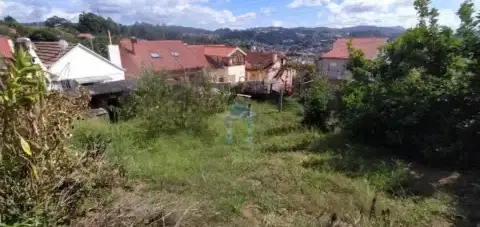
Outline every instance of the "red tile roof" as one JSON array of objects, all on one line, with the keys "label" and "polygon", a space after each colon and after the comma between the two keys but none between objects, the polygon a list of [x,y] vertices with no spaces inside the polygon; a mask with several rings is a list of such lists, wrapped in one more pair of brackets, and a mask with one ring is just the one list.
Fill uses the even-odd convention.
[{"label": "red tile roof", "polygon": [[188,45],[187,48],[189,48],[196,57],[198,60],[202,61],[202,63],[205,67],[209,66],[209,64],[206,57],[205,56],[205,49],[206,49],[204,45]]},{"label": "red tile roof", "polygon": [[82,38],[93,39],[94,37],[92,34],[88,33],[81,33],[77,35],[77,38]]},{"label": "red tile roof", "polygon": [[[378,49],[385,44],[389,39],[385,37],[367,37],[365,38],[352,38],[352,43],[354,48],[362,50],[365,54],[366,58],[371,60],[375,58],[378,52]],[[347,44],[350,38],[339,38],[334,44],[332,50],[322,55],[322,58],[349,59],[349,55],[348,51]]]},{"label": "red tile roof", "polygon": [[13,59],[13,55],[11,47],[9,41],[9,39],[7,38],[0,37],[0,58],[4,58]]},{"label": "red tile roof", "polygon": [[237,47],[235,46],[216,45],[205,45],[205,55],[209,56],[228,57],[237,50]]},{"label": "red tile roof", "polygon": [[[199,53],[198,58],[202,57],[205,61],[204,62],[205,67],[218,68],[224,67],[224,66],[229,63],[225,60],[237,51],[241,52],[242,54],[246,54],[246,53],[242,51],[242,50],[235,46],[217,45],[188,45],[187,47],[192,50],[194,50],[198,55]],[[225,62],[221,63],[220,63],[216,61],[217,57],[220,57]]]},{"label": "red tile roof", "polygon": [[274,61],[275,54],[277,55],[277,59],[280,59],[284,57],[284,55],[272,52],[247,52],[246,61],[246,68],[249,69],[267,68],[268,67],[274,63],[273,61]]},{"label": "red tile roof", "polygon": [[[177,71],[190,70],[197,70],[203,68],[205,65],[205,61],[204,57],[194,50],[187,47],[182,41],[172,40],[151,41],[139,40],[134,45],[135,53],[132,49],[132,44],[130,40],[122,40],[120,43],[120,52],[122,65],[126,70],[126,74],[128,78],[134,78],[139,75],[143,67],[149,67],[155,70]],[[152,58],[151,53],[159,54],[159,58]],[[173,56],[174,53],[179,55],[176,57]],[[197,51],[201,50],[199,47]]]},{"label": "red tile roof", "polygon": [[52,66],[55,63],[67,53],[74,47],[76,46],[72,45],[69,45],[66,50],[62,50],[59,44],[59,42],[34,42],[35,50],[36,53],[40,59],[43,64],[48,68]]}]

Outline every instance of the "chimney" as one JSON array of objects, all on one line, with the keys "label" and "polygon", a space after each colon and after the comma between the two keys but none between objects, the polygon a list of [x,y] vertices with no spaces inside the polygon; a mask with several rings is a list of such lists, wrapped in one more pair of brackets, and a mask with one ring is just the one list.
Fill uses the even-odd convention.
[{"label": "chimney", "polygon": [[274,63],[277,62],[278,58],[278,54],[277,53],[273,53],[272,55],[273,59],[272,59]]},{"label": "chimney", "polygon": [[131,37],[130,39],[132,47],[132,52],[134,56],[136,54],[135,49],[135,45],[137,42],[137,38],[135,37]]},{"label": "chimney", "polygon": [[20,37],[16,39],[17,46],[18,45],[19,45],[23,47],[25,51],[29,51],[31,49],[32,43],[30,39],[26,37]]},{"label": "chimney", "polygon": [[[123,68],[122,66],[119,47],[118,45],[108,45],[108,50],[109,60],[114,64],[118,66]],[[132,45],[133,47],[133,42]]]},{"label": "chimney", "polygon": [[12,40],[10,39],[8,39],[8,43],[12,54],[13,52],[14,54],[15,49],[14,48],[14,44]]}]

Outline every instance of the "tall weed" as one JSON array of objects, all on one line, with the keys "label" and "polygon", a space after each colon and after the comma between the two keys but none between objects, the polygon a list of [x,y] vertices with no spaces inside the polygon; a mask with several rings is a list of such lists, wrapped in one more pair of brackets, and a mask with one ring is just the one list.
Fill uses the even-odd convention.
[{"label": "tall weed", "polygon": [[30,57],[21,48],[15,52],[15,61],[9,64],[6,73],[1,75],[0,104],[0,113],[2,117],[0,137],[0,225],[41,226],[48,226],[65,225],[78,214],[78,206],[91,188],[109,183],[103,180],[113,178],[100,176],[101,172],[107,174],[111,171],[102,172],[106,167],[102,161],[67,148],[65,145],[74,120],[80,117],[80,113],[87,108],[89,98],[87,92],[81,92],[74,95],[51,92],[47,92],[44,72],[37,65],[33,65]]}]

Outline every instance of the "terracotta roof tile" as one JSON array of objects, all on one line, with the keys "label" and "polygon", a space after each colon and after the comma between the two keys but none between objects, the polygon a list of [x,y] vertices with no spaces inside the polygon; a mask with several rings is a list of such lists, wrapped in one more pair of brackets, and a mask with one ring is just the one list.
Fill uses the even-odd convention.
[{"label": "terracotta roof tile", "polygon": [[9,43],[9,39],[7,38],[0,37],[0,57],[4,58],[13,59],[13,55],[11,47]]},{"label": "terracotta roof tile", "polygon": [[[177,71],[183,71],[183,69],[190,70],[196,70],[205,67],[205,59],[200,54],[189,48],[181,41],[173,40],[149,41],[143,40],[139,40],[134,45],[135,53],[132,49],[132,44],[130,40],[122,40],[120,43],[120,52],[122,65],[126,70],[126,74],[128,78],[134,78],[140,73],[143,67],[149,67],[156,70]],[[156,58],[151,56],[152,53],[160,55]],[[176,53],[176,57],[172,56]]]},{"label": "terracotta roof tile", "polygon": [[36,53],[44,65],[48,68],[50,67],[67,53],[75,46],[73,45],[69,45],[67,49],[63,50],[60,47],[58,42],[34,42],[35,50]]},{"label": "terracotta roof tile", "polygon": [[235,46],[216,45],[205,45],[205,55],[209,56],[228,57],[230,57],[228,56],[238,48]]},{"label": "terracotta roof tile", "polygon": [[[366,58],[371,60],[375,58],[378,52],[378,49],[385,44],[388,40],[388,38],[382,37],[367,37],[365,38],[352,38],[352,43],[354,48],[362,50],[365,54]],[[347,42],[351,39],[349,38],[339,38],[334,44],[332,50],[322,55],[322,59],[323,58],[349,59],[349,55],[347,46]]]},{"label": "terracotta roof tile", "polygon": [[205,56],[205,49],[206,49],[204,45],[188,45],[187,48],[189,48],[191,50],[198,60],[200,60],[205,67],[210,65],[206,57]]},{"label": "terracotta roof tile", "polygon": [[265,68],[269,66],[275,62],[273,62],[274,58],[274,55],[277,54],[277,58],[279,59],[285,56],[281,55],[283,54],[279,54],[272,52],[247,52],[247,54],[246,58],[247,64],[246,65],[247,69],[261,68]]},{"label": "terracotta roof tile", "polygon": [[77,36],[77,38],[83,38],[92,39],[96,37],[89,33],[79,33]]}]

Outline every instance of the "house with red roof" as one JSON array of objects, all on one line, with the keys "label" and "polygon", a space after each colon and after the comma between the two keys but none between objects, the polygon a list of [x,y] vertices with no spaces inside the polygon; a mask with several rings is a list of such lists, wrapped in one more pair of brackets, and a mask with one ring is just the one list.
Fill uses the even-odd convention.
[{"label": "house with red roof", "polygon": [[156,41],[142,40],[138,40],[135,38],[128,40],[121,40],[119,45],[121,62],[126,71],[126,79],[134,79],[138,78],[144,69],[152,69],[158,71],[164,71],[169,72],[171,76],[177,79],[183,79],[185,75],[189,77],[194,76],[204,68],[206,64],[206,61],[203,52],[196,53],[189,48],[180,40],[160,40]]},{"label": "house with red roof", "polygon": [[236,46],[218,45],[188,45],[187,47],[195,53],[199,58],[203,57],[201,56],[203,53],[204,64],[204,68],[209,74],[212,78],[212,82],[225,83],[237,83],[246,80],[246,66],[245,68],[246,58],[247,54],[242,50]]},{"label": "house with red roof", "polygon": [[4,37],[0,37],[0,67],[3,67],[6,61],[11,61],[13,58],[13,45],[12,41],[8,38]]},{"label": "house with red roof", "polygon": [[150,69],[168,72],[170,77],[177,80],[187,80],[204,70],[208,72],[214,82],[226,82],[235,83],[245,79],[245,59],[246,53],[234,46],[218,45],[188,45],[180,40],[139,40],[133,37],[132,39],[120,41],[120,53],[122,65],[126,70],[126,78],[131,79],[138,78],[144,69]]},{"label": "house with red roof", "polygon": [[293,69],[287,69],[284,67],[287,62],[285,55],[273,52],[247,52],[246,69],[246,81],[259,81],[266,82],[273,85],[272,89],[278,92],[282,89],[284,89],[290,92],[292,87],[293,79],[297,72]]},{"label": "house with red roof", "polygon": [[349,59],[349,54],[347,44],[351,39],[354,50],[355,48],[363,51],[367,59],[372,60],[376,58],[379,54],[379,50],[382,46],[388,42],[388,38],[384,37],[365,37],[363,38],[341,38],[337,39],[332,48],[329,52],[323,54],[320,61],[317,63],[317,67],[323,74],[328,76],[329,80],[332,81],[343,80],[349,76],[350,74],[346,68],[347,63]]}]

